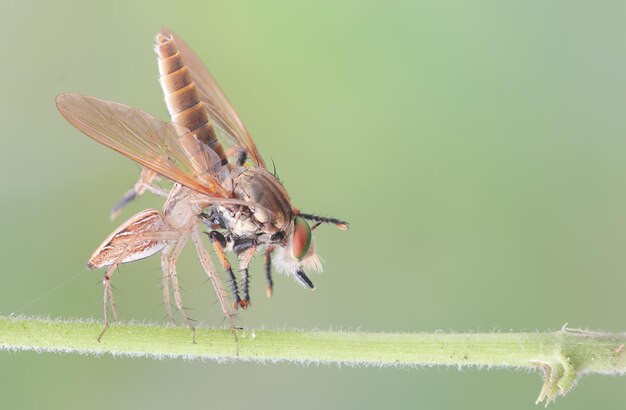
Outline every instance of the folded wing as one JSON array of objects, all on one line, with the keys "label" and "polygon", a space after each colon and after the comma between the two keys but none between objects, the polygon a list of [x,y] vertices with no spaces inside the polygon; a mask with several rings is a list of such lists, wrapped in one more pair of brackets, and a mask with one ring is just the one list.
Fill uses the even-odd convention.
[{"label": "folded wing", "polygon": [[226,140],[227,145],[232,147],[240,146],[246,150],[249,159],[255,162],[258,166],[266,167],[265,163],[249,134],[230,103],[210,73],[198,57],[182,39],[172,32],[164,28],[160,33],[172,37],[181,55],[183,61],[190,71],[192,78],[198,89],[201,100],[205,105],[209,114],[213,121],[214,125],[222,138]]}]

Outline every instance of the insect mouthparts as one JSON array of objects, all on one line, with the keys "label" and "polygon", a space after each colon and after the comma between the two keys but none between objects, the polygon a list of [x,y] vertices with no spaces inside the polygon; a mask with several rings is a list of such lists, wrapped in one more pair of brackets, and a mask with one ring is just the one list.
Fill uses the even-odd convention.
[{"label": "insect mouthparts", "polygon": [[302,269],[298,269],[296,272],[296,277],[306,286],[311,290],[315,290],[315,286]]}]

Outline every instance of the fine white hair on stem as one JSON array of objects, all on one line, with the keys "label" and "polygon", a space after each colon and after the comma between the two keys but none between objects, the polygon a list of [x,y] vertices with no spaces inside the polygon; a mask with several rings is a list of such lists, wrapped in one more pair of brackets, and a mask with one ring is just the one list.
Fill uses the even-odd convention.
[{"label": "fine white hair on stem", "polygon": [[19,316],[0,316],[0,350],[13,351],[32,351],[99,355],[108,354],[121,357],[182,358],[190,360],[249,361],[272,363],[283,361],[301,364],[334,364],[338,366],[386,366],[410,368],[440,366],[455,368],[532,370],[543,372],[544,383],[538,400],[547,404],[570,391],[583,374],[626,375],[625,345],[626,334],[603,333],[565,328],[557,331],[541,332],[456,333],[452,332],[420,333],[378,333],[323,330],[272,330],[256,329],[237,330],[240,348],[238,354],[234,347],[232,328],[213,329],[197,325],[197,344],[191,349],[191,333],[187,328],[130,322],[113,324],[100,344],[94,340],[100,329],[100,323],[92,320],[60,320]]}]

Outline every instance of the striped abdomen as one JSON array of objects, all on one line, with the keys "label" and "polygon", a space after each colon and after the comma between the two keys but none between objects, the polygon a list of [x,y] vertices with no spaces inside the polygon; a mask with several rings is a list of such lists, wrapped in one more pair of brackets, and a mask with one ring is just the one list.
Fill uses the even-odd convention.
[{"label": "striped abdomen", "polygon": [[[160,77],[160,81],[165,97],[167,108],[173,122],[189,130],[197,139],[210,148],[218,155],[223,165],[228,162],[222,146],[217,139],[215,131],[208,117],[204,104],[200,101],[196,85],[192,80],[189,70],[182,60],[173,39],[167,35],[160,33],[156,39],[155,51],[158,57],[158,62]],[[181,136],[181,142],[185,147],[185,138],[191,138],[189,134]]]},{"label": "striped abdomen", "polygon": [[122,263],[130,262],[149,257],[162,249],[176,237],[171,237],[171,228],[163,218],[160,211],[153,209],[147,209],[130,218],[115,230],[94,252],[88,261],[87,268],[92,269]]}]

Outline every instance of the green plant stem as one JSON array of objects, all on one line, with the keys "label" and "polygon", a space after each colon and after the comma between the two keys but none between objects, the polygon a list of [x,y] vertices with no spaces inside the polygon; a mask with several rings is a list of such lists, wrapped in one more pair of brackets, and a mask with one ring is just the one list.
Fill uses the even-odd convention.
[{"label": "green plant stem", "polygon": [[99,343],[96,339],[102,325],[94,321],[72,320],[68,321],[23,317],[0,316],[0,350],[26,350],[89,354],[99,354],[196,359],[338,363],[381,366],[386,365],[415,366],[427,365],[509,367],[520,369],[541,369],[544,373],[544,384],[538,400],[548,403],[571,388],[580,375],[589,373],[622,374],[626,373],[626,359],[624,355],[626,334],[609,334],[567,329],[545,333],[382,333],[324,331],[264,330],[238,330],[237,356],[234,334],[229,330],[198,327],[196,336],[197,344],[192,344],[190,330],[184,327],[151,325],[130,323],[114,323]]}]

